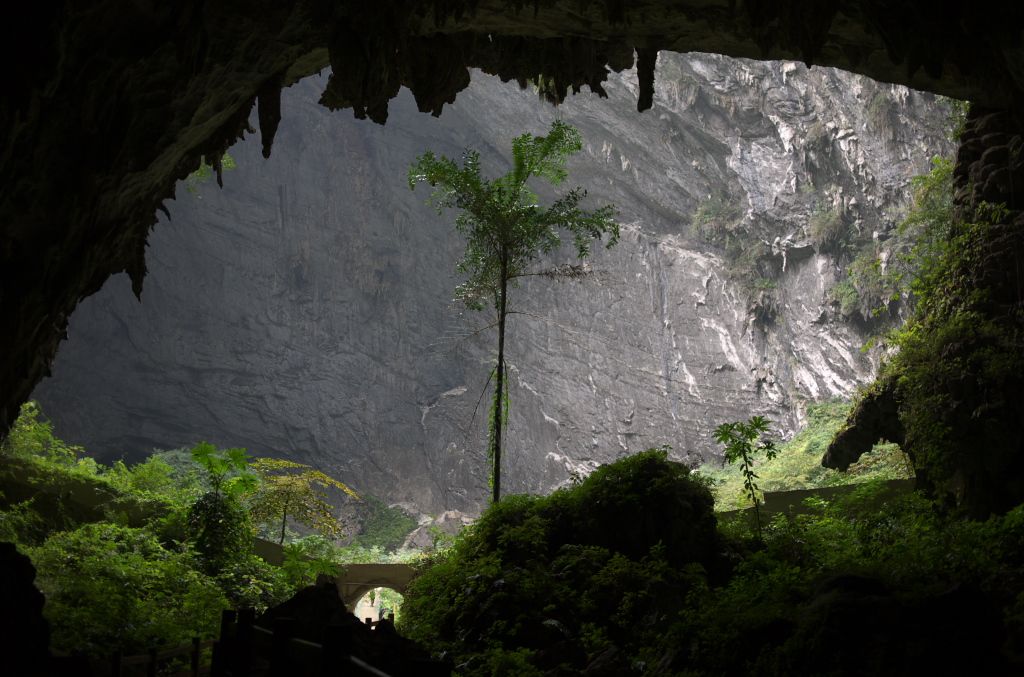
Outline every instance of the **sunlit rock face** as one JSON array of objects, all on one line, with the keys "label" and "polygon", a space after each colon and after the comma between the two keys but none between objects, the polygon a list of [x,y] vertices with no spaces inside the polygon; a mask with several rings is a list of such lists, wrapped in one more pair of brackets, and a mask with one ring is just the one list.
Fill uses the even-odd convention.
[{"label": "sunlit rock face", "polygon": [[[254,137],[231,149],[239,169],[226,173],[223,191],[210,184],[180,195],[150,239],[146,286],[141,305],[132,298],[127,280],[115,278],[77,310],[53,372],[34,392],[63,435],[108,458],[207,441],[312,463],[355,487],[434,514],[444,509],[478,510],[488,494],[485,437],[488,375],[495,338],[487,315],[462,310],[451,303],[461,245],[448,214],[439,216],[424,204],[426,190],[409,191],[405,174],[415,156],[428,149],[456,157],[464,147],[478,148],[489,171],[505,171],[511,137],[526,131],[541,134],[556,116],[580,127],[586,149],[571,162],[570,183],[587,187],[593,205],[612,201],[618,208],[623,237],[615,249],[596,251],[583,282],[530,278],[510,296],[514,311],[508,337],[511,409],[504,481],[505,492],[543,492],[620,455],[667,443],[676,456],[693,462],[717,453],[709,432],[719,423],[764,413],[786,435],[799,425],[806,402],[849,393],[873,375],[876,358],[859,350],[867,336],[838,318],[827,292],[842,274],[843,255],[814,248],[807,225],[814,212],[833,211],[856,233],[883,241],[907,203],[909,177],[927,170],[929,156],[948,151],[945,108],[934,97],[827,69],[662,53],[653,110],[636,114],[636,74],[612,75],[606,101],[586,92],[553,109],[530,92],[481,75],[438,120],[419,113],[406,93],[393,102],[386,128],[327,111],[315,103],[324,82],[305,81],[283,93],[283,120],[269,161]],[[711,245],[701,233],[700,205],[727,212]],[[754,265],[740,276],[729,248],[738,238]]]}]

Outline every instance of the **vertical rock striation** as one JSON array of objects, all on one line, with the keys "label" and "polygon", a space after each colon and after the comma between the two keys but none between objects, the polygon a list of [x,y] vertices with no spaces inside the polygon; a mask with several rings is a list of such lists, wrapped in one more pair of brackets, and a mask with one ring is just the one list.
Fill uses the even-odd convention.
[{"label": "vertical rock striation", "polygon": [[878,242],[879,253],[906,203],[908,178],[926,170],[930,155],[947,151],[945,107],[928,95],[836,71],[783,62],[750,62],[715,56],[661,54],[652,110],[636,116],[636,72],[609,76],[608,102],[584,93],[553,109],[528,92],[480,75],[439,120],[419,113],[407,91],[390,104],[387,129],[327,112],[315,102],[325,83],[308,80],[284,91],[272,158],[263,160],[259,140],[251,138],[231,150],[240,168],[225,175],[224,190],[208,184],[181,196],[149,240],[147,286],[140,306],[131,295],[126,280],[115,278],[77,310],[53,373],[34,393],[65,436],[109,457],[207,440],[312,463],[358,488],[429,511],[478,509],[486,495],[483,393],[492,345],[485,315],[464,312],[450,304],[460,243],[447,216],[437,217],[405,183],[405,170],[427,148],[450,156],[474,146],[495,172],[502,171],[511,137],[525,130],[540,134],[557,115],[579,127],[587,145],[571,166],[570,183],[585,186],[596,201],[616,203],[624,234],[618,247],[594,255],[591,276],[580,282],[530,278],[511,298],[517,310],[509,331],[511,415],[506,473],[508,491],[547,491],[570,477],[624,454],[665,443],[690,460],[715,454],[710,432],[718,423],[762,413],[793,431],[808,401],[849,393],[875,373],[875,357],[859,352],[865,329],[840,318],[827,292],[840,277],[849,254],[814,231],[815,215],[830,214],[844,231],[837,241]]}]

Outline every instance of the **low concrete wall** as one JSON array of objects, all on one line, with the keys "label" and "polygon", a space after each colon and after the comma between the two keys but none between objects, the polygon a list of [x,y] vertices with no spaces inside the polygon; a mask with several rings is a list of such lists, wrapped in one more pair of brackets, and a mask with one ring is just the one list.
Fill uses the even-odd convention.
[{"label": "low concrete wall", "polygon": [[[838,486],[764,493],[764,501],[761,505],[761,514],[769,516],[780,513],[791,514],[808,514],[814,511],[802,502],[809,497],[815,497],[827,500],[832,500],[847,495],[860,488],[863,484],[850,484]],[[884,481],[884,489],[873,498],[871,505],[878,506],[900,495],[914,490],[916,480],[912,479]],[[752,511],[753,507],[743,509],[719,512],[720,516],[732,515]]]}]

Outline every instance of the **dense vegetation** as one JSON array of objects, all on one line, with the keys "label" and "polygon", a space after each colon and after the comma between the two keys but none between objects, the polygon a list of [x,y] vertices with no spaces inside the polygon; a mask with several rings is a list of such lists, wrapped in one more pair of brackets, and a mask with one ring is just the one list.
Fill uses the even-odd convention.
[{"label": "dense vegetation", "polygon": [[31,558],[37,570],[37,583],[46,596],[44,612],[51,625],[52,650],[102,656],[115,652],[140,653],[153,646],[183,643],[192,637],[214,635],[222,609],[245,606],[263,608],[283,601],[322,572],[337,574],[346,561],[384,561],[391,556],[380,545],[393,546],[410,519],[378,504],[374,523],[364,525],[364,545],[341,547],[320,534],[299,538],[289,526],[282,565],[274,566],[254,554],[254,537],[260,527],[279,538],[283,524],[305,523],[332,537],[340,530],[315,486],[337,482],[311,469],[264,458],[252,464],[243,449],[218,449],[202,442],[189,451],[158,452],[132,467],[118,461],[108,467],[85,455],[84,450],[60,440],[34,403],[27,403],[0,451],[0,541],[12,541]]},{"label": "dense vegetation", "polygon": [[[785,491],[795,489],[812,489],[875,480],[902,479],[913,477],[914,473],[909,460],[895,443],[881,442],[843,473],[822,466],[820,462],[830,442],[846,421],[851,405],[849,401],[835,399],[808,405],[807,425],[790,440],[780,445],[777,454],[770,462],[755,460],[754,465],[758,478],[759,497],[766,491]],[[744,478],[739,466],[708,463],[699,467],[698,474],[710,480],[717,510],[732,510],[750,507],[750,501],[744,488]]]},{"label": "dense vegetation", "polygon": [[812,499],[809,515],[774,517],[757,540],[742,517],[716,525],[707,483],[666,458],[665,450],[652,450],[601,468],[580,484],[543,498],[514,496],[492,508],[446,552],[438,555],[407,595],[400,630],[454,659],[460,675],[668,674],[673,675],[736,674],[995,674],[1024,658],[1024,508],[984,522],[959,521],[938,511],[916,493],[874,508],[878,483],[870,482],[835,504]]},{"label": "dense vegetation", "polygon": [[673,614],[705,572],[722,570],[710,495],[706,487],[690,480],[687,467],[665,462],[665,450],[654,450],[598,469],[580,484],[545,497],[510,496],[492,507],[448,550],[434,558],[433,564],[407,591],[401,630],[413,638],[455,657],[460,674],[532,675],[565,664],[579,668],[589,656],[613,644],[639,656],[661,631],[649,622]]}]

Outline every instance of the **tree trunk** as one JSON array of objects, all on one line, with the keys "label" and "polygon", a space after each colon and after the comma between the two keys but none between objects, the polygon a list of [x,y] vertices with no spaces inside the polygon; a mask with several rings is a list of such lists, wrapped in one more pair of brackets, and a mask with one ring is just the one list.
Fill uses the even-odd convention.
[{"label": "tree trunk", "polygon": [[492,478],[492,503],[497,504],[500,499],[501,465],[501,449],[503,414],[504,376],[504,350],[505,328],[507,309],[506,299],[508,275],[507,256],[502,256],[500,275],[500,295],[498,301],[498,356],[497,361],[493,418],[494,432],[492,453],[493,457]]},{"label": "tree trunk", "polygon": [[287,512],[287,508],[288,506],[286,502],[282,509],[282,516],[281,529],[279,543],[281,545],[283,545],[283,541],[285,537],[286,528]]}]

